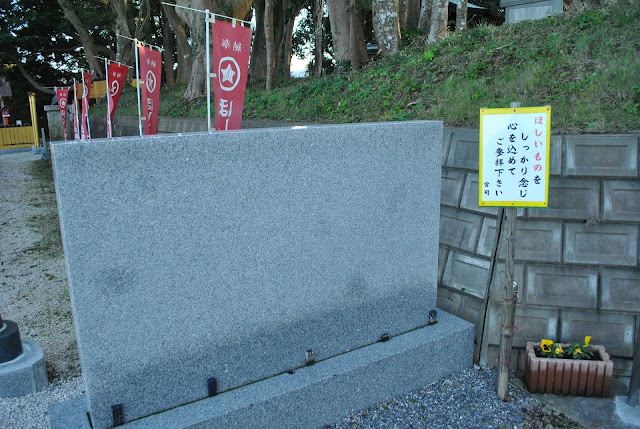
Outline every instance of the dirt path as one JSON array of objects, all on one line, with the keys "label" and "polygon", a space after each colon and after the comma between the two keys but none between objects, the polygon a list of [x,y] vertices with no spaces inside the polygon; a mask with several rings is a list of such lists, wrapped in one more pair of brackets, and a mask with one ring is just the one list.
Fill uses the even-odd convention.
[{"label": "dirt path", "polygon": [[34,340],[43,348],[49,381],[61,381],[79,375],[80,368],[61,242],[52,173],[39,156],[26,152],[0,155],[0,313],[4,319],[14,320],[18,324],[22,337]]}]

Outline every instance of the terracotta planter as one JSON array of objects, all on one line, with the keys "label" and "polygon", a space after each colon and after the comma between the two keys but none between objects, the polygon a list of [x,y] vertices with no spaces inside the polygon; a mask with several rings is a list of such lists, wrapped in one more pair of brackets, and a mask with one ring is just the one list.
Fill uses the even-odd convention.
[{"label": "terracotta planter", "polygon": [[[526,349],[526,383],[529,390],[534,393],[548,393],[577,396],[609,397],[611,393],[611,384],[613,372],[613,363],[602,345],[591,346],[595,356],[599,356],[600,360],[581,360],[550,358],[540,358],[535,355],[535,351],[541,343],[528,342]],[[567,344],[561,344],[565,350],[570,346]]]}]

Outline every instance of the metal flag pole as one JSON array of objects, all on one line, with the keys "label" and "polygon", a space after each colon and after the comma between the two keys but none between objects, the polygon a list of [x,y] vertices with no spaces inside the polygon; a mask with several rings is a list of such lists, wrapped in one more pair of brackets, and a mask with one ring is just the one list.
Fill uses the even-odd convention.
[{"label": "metal flag pole", "polygon": [[134,67],[123,63],[117,62],[119,61],[114,61],[108,58],[99,56],[96,55],[96,58],[106,60],[110,62],[108,63],[113,63],[130,68],[132,68]]},{"label": "metal flag pole", "polygon": [[140,84],[141,84],[139,72],[139,66],[138,47],[138,43],[137,39],[134,39],[134,49],[135,59],[136,75],[137,83],[136,83],[138,103],[139,128],[139,131],[141,138],[143,135],[142,117],[141,112],[141,101]]},{"label": "metal flag pole", "polygon": [[[209,12],[209,15],[223,19],[233,20],[241,23],[244,25],[250,26],[252,22],[248,21],[242,20],[228,16]],[[174,4],[166,2],[161,2],[161,4],[174,7],[174,8],[178,8],[192,11],[202,13],[207,13],[208,11],[188,7]],[[125,37],[119,35],[117,37]]]},{"label": "metal flag pole", "polygon": [[[86,117],[87,125],[87,137],[90,141],[91,137],[90,123],[89,114],[89,98],[87,94],[86,99],[86,105],[87,103],[86,109],[87,113]],[[86,85],[84,81],[84,69],[83,71],[83,100],[85,97],[85,91],[87,91]],[[83,101],[83,109],[84,107],[84,99]]]},{"label": "metal flag pole", "polygon": [[116,37],[125,39],[133,41],[137,44],[147,46],[153,48],[162,52],[164,51],[164,48],[160,47],[161,46],[154,45],[141,41],[136,38],[132,38],[118,34],[117,33]]},{"label": "metal flag pole", "polygon": [[[205,27],[206,49],[206,77],[207,99],[207,117],[208,131],[210,132],[212,128],[211,123],[211,78],[210,47],[210,14],[209,9],[205,9]],[[215,15],[213,19],[215,21]]]},{"label": "metal flag pole", "polygon": [[74,85],[73,93],[74,95],[74,140],[78,140],[79,138],[79,129],[80,131],[78,116],[78,111],[77,90],[77,82],[75,78],[73,79]]},{"label": "metal flag pole", "polygon": [[[81,106],[82,104],[82,111],[84,111],[85,107],[84,105],[86,93],[86,88],[84,76],[84,69],[80,69],[81,73],[82,89],[83,90],[82,97]],[[82,132],[82,128],[84,127],[84,117],[83,113],[81,113],[80,118],[81,118],[80,125],[80,136],[81,140],[84,140]],[[87,113],[87,118],[88,116],[88,111]]]},{"label": "metal flag pole", "polygon": [[108,65],[109,61],[105,57],[105,70],[106,82],[105,80],[107,95],[106,93],[107,99],[107,116],[106,120],[107,124],[107,138],[112,138],[111,114],[111,101],[109,81]]}]

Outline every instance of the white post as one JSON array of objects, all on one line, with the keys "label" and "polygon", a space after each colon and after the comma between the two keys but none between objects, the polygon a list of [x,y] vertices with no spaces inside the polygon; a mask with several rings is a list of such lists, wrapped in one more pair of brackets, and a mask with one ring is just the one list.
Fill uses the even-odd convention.
[{"label": "white post", "polygon": [[212,129],[211,122],[211,89],[210,74],[211,70],[210,55],[210,24],[209,20],[210,14],[209,9],[205,9],[205,27],[206,49],[206,78],[207,100],[207,119],[208,129],[209,133]]},{"label": "white post", "polygon": [[[85,83],[84,74],[84,69],[80,69],[81,73],[82,89],[83,90],[81,102],[82,112],[84,112],[85,106],[86,87]],[[80,118],[80,139],[83,140],[82,128],[84,127],[84,122],[83,113],[81,113]],[[88,116],[88,111],[87,113],[87,118]]]},{"label": "white post", "polygon": [[139,130],[140,136],[143,136],[142,116],[141,113],[141,99],[140,86],[141,82],[140,81],[139,66],[138,45],[137,39],[134,39],[134,45],[135,61],[136,73],[137,85],[136,83],[137,91],[138,104],[139,126]]},{"label": "white post", "polygon": [[78,140],[80,139],[79,132],[80,134],[80,129],[78,117],[78,113],[77,88],[77,82],[75,78],[73,80],[74,84],[74,88],[73,92],[74,98],[74,140]]},{"label": "white post", "polygon": [[112,138],[112,133],[111,114],[111,101],[109,81],[108,66],[108,61],[105,57],[105,79],[107,103],[107,116],[106,120],[107,128],[107,138]]},{"label": "white post", "polygon": [[87,119],[86,117],[87,125],[87,137],[90,141],[91,137],[90,125],[89,114],[89,98],[87,95],[85,98],[85,92],[89,92],[91,90],[86,88],[86,84],[84,80],[84,70],[82,75],[83,79],[83,110],[84,108],[84,99],[86,99],[86,103]]}]

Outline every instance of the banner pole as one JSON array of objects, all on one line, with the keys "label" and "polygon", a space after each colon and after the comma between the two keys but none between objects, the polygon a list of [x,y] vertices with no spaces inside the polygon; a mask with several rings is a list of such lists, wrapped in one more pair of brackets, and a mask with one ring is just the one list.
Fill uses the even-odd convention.
[{"label": "banner pole", "polygon": [[112,138],[111,115],[111,101],[109,81],[108,65],[108,61],[105,57],[105,75],[106,79],[105,84],[106,84],[107,110],[107,119],[106,117],[107,125],[107,138]]},{"label": "banner pole", "polygon": [[[252,22],[242,20],[229,16],[214,13],[210,13],[211,16],[215,19],[216,16],[223,19],[235,20],[240,22],[244,25],[250,26]],[[175,8],[179,8],[192,11],[201,13],[205,13],[205,11],[198,9],[188,7],[166,2],[161,2],[161,4],[173,7]],[[126,37],[124,36],[118,35],[118,37]]]},{"label": "banner pole", "polygon": [[[87,110],[86,120],[87,122],[87,137],[89,141],[91,138],[90,122],[89,115],[89,108],[90,100],[88,94],[86,98]],[[86,86],[84,83],[84,72],[83,75],[83,96]],[[86,91],[90,93],[90,89]]]},{"label": "banner pole", "polygon": [[210,44],[210,30],[209,15],[210,17],[209,9],[205,9],[205,18],[206,50],[206,77],[207,99],[207,117],[208,131],[210,132],[212,128],[211,125],[211,92],[210,71],[211,73],[210,52],[211,47]]},{"label": "banner pole", "polygon": [[140,84],[139,65],[138,48],[138,44],[137,39],[134,39],[135,66],[136,68],[136,81],[138,105],[139,127],[139,131],[141,138],[143,135],[142,119],[141,110],[141,103]]},{"label": "banner pole", "polygon": [[[81,102],[82,109],[84,112],[84,102],[86,93],[86,89],[84,75],[84,69],[81,69],[81,74],[82,88],[83,90]],[[84,121],[85,119],[83,114],[81,112],[80,133],[80,139],[84,141],[84,137],[82,131],[83,127],[85,126]]]},{"label": "banner pole", "polygon": [[74,140],[79,140],[79,130],[78,111],[77,90],[77,82],[75,78],[73,79],[74,85],[73,91],[74,101]]}]

